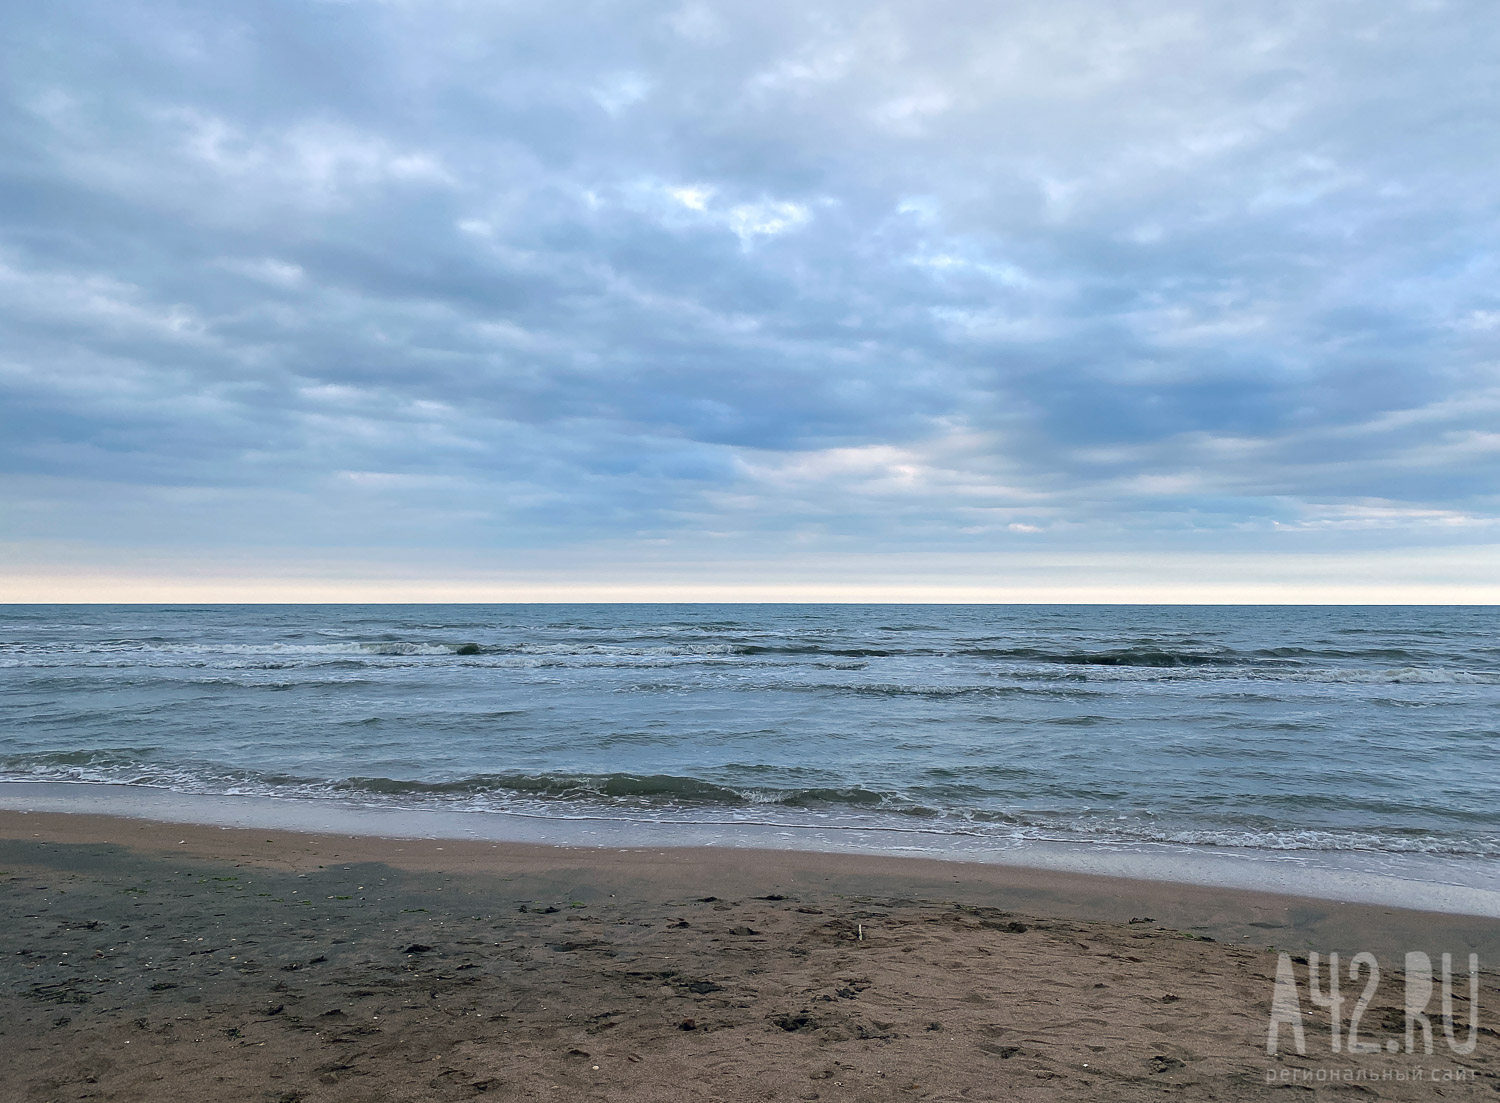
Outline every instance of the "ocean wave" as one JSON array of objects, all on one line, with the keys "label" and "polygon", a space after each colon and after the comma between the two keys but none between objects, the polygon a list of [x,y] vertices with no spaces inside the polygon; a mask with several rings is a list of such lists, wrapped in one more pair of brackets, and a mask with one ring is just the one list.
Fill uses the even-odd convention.
[{"label": "ocean wave", "polygon": [[594,774],[552,773],[522,774],[482,774],[444,781],[428,781],[355,776],[328,784],[331,792],[407,796],[470,796],[490,794],[512,794],[557,800],[600,799],[615,803],[683,805],[822,807],[886,808],[907,813],[914,807],[923,812],[932,811],[893,794],[854,786],[816,786],[783,788],[727,785],[686,775],[615,773]]},{"label": "ocean wave", "polygon": [[[0,757],[0,781],[39,780],[162,785],[191,791],[314,797],[328,795],[451,799],[489,795],[511,795],[555,801],[600,800],[616,804],[715,805],[730,807],[756,805],[803,808],[839,805],[862,808],[885,807],[904,812],[914,805],[897,795],[853,786],[768,787],[719,784],[691,776],[625,773],[494,773],[439,780],[360,776],[332,779],[219,767],[210,764],[153,762],[157,747],[28,753]],[[379,718],[368,718],[350,723],[370,724]]]},{"label": "ocean wave", "polygon": [[1226,665],[1189,665],[1152,667],[1123,665],[1095,668],[1079,665],[1056,664],[1062,670],[1041,666],[1005,670],[1004,677],[1022,681],[1043,682],[1070,681],[1101,684],[1140,682],[1232,683],[1318,685],[1390,685],[1395,684],[1500,686],[1500,671],[1408,666],[1404,667],[1290,667],[1246,665],[1237,667]]},{"label": "ocean wave", "polygon": [[897,649],[868,647],[842,647],[811,643],[799,644],[781,644],[733,645],[732,653],[750,656],[758,655],[823,656],[834,658],[858,658],[889,657],[899,654],[932,654],[930,650]]},{"label": "ocean wave", "polygon": [[1341,648],[1294,646],[1279,646],[1255,649],[1245,653],[1258,658],[1295,659],[1308,658],[1323,661],[1338,659],[1374,659],[1390,661],[1409,660],[1422,657],[1421,653],[1402,648],[1389,647],[1379,648]]},{"label": "ocean wave", "polygon": [[0,771],[30,771],[40,773],[51,771],[83,770],[91,768],[106,769],[117,767],[137,767],[161,748],[154,746],[87,749],[65,751],[50,751],[0,756]]},{"label": "ocean wave", "polygon": [[1408,666],[1404,667],[1380,669],[1369,668],[1339,669],[1319,671],[1308,679],[1338,684],[1410,684],[1433,685],[1500,685],[1500,672],[1495,672]]},{"label": "ocean wave", "polygon": [[[941,836],[1131,844],[1150,843],[1276,851],[1360,851],[1500,859],[1500,837],[1487,817],[1472,817],[1480,829],[1458,837],[1429,829],[1290,827],[1265,818],[1194,823],[1148,813],[1082,812],[1007,809],[951,803],[951,799],[983,800],[984,788],[957,782],[958,772],[937,768],[926,772],[937,785],[919,785],[909,794],[854,785],[748,786],[671,774],[599,773],[495,773],[440,780],[358,776],[332,779],[150,760],[158,748],[138,747],[0,756],[0,781],[42,781],[141,785],[188,793],[340,801],[358,805],[516,814],[546,818],[594,819],[732,826],[750,824],[831,830],[912,831]],[[1014,778],[1019,768],[995,767],[994,771]]]},{"label": "ocean wave", "polygon": [[964,653],[975,657],[1060,665],[1145,667],[1151,668],[1223,665],[1242,657],[1230,649],[1220,649],[1209,652],[1140,647],[1120,648],[1095,651],[1057,651],[1028,647],[1013,648],[975,648]]},{"label": "ocean wave", "polygon": [[969,669],[1019,680],[1114,680],[1144,677],[1316,681],[1332,683],[1500,684],[1494,662],[1472,650],[1448,656],[1397,646],[1363,648],[1298,644],[1238,649],[1197,639],[1135,640],[1111,647],[998,646],[984,639],[946,641],[935,645],[919,642],[784,637],[736,631],[619,638],[613,638],[579,638],[556,640],[382,637],[260,642],[189,642],[161,637],[115,638],[51,647],[6,648],[0,666],[77,671],[119,666],[277,669],[319,666],[329,669],[446,662],[503,667],[593,666],[610,667],[722,664],[730,667],[919,669],[936,664],[965,664]]},{"label": "ocean wave", "polygon": [[351,777],[328,783],[330,791],[393,796],[463,796],[491,793],[514,793],[547,798],[596,797],[615,798],[661,798],[688,803],[739,804],[749,799],[739,791],[693,778],[671,775],[642,775],[623,773],[596,774],[483,774],[442,781],[428,781],[379,777]]}]

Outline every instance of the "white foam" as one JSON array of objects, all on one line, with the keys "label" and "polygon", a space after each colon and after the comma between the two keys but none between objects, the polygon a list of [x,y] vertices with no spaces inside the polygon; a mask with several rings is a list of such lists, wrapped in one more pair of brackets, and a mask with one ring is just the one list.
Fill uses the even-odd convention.
[{"label": "white foam", "polygon": [[502,812],[360,807],[333,800],[306,800],[243,796],[199,796],[133,786],[0,782],[0,809],[114,815],[168,822],[400,838],[447,838],[578,846],[775,848],[837,853],[896,854],[1299,895],[1323,899],[1500,918],[1500,871],[1493,862],[1473,862],[1429,856],[1334,852],[1283,853],[1152,843],[1117,844],[986,838],[852,828],[733,823],[710,824],[525,816]]}]

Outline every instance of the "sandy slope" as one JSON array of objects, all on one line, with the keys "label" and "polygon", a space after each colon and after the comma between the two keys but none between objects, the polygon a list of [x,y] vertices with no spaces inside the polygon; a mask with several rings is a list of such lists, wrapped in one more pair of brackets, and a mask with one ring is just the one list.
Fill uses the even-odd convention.
[{"label": "sandy slope", "polygon": [[[1344,1098],[1500,1098],[1500,984],[1484,976],[1479,1049],[1470,1057],[1389,1055],[1331,1055],[1325,1018],[1308,1007],[1308,1057],[1265,1055],[1267,1016],[1277,958],[1265,946],[1353,950],[1493,950],[1499,923],[1197,889],[934,863],[789,854],[612,852],[286,836],[72,817],[0,816],[0,1093],[7,1100],[332,1100],[592,1099],[625,1100],[926,1100]],[[1381,1042],[1399,1032],[1400,980],[1389,967],[1364,1029]],[[1394,1077],[1307,1088],[1265,1084],[1290,1068]],[[1472,1073],[1466,1082],[1409,1081],[1416,1069]]]}]

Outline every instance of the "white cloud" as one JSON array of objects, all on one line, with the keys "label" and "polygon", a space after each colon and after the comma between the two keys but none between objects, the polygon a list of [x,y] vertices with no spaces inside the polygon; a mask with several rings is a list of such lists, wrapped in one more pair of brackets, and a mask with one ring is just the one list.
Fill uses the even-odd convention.
[{"label": "white cloud", "polygon": [[781,201],[769,201],[756,203],[736,205],[727,211],[725,221],[744,245],[761,236],[775,236],[800,229],[810,221],[811,215],[808,209],[801,204]]},{"label": "white cloud", "polygon": [[178,130],[182,152],[237,191],[280,192],[299,201],[318,204],[350,201],[362,190],[383,185],[453,186],[455,179],[439,159],[425,151],[401,148],[383,138],[337,123],[304,119],[276,131],[255,131],[195,108],[171,110],[163,118]]},{"label": "white cloud", "polygon": [[186,303],[153,301],[146,289],[107,275],[49,270],[25,269],[0,261],[0,300],[15,317],[72,325],[88,331],[127,334],[174,341],[201,341],[207,337],[206,321]]},{"label": "white cloud", "polygon": [[[1301,551],[1474,543],[1500,514],[1498,236],[1492,210],[1499,24],[1469,6],[1227,6],[1195,0],[844,3],[602,8],[581,28],[545,6],[355,2],[287,12],[278,34],[208,1],[83,0],[66,20],[46,4],[18,8],[0,50],[19,110],[6,137],[13,201],[0,244],[0,478],[51,477],[47,508],[23,511],[28,539],[91,531],[95,480],[140,492],[121,543],[176,525],[203,545],[252,537],[273,521],[295,538],[381,545],[420,533],[437,548],[594,545],[630,534],[636,548],[750,540],[772,558],[833,546],[1076,549],[1128,538],[1143,555],[1191,538],[1223,555],[1245,540]],[[259,520],[195,522],[180,486],[267,501]]]},{"label": "white cloud", "polygon": [[687,209],[698,212],[707,212],[708,204],[714,193],[714,189],[710,187],[701,185],[685,185],[667,188],[667,192],[670,197]]},{"label": "white cloud", "polygon": [[226,258],[220,262],[221,267],[266,284],[287,288],[297,287],[304,282],[306,273],[300,265],[267,257],[254,259]]},{"label": "white cloud", "polygon": [[592,93],[593,97],[606,112],[612,116],[616,116],[643,100],[649,95],[652,89],[652,82],[646,77],[637,73],[627,72],[618,75],[596,86]]}]

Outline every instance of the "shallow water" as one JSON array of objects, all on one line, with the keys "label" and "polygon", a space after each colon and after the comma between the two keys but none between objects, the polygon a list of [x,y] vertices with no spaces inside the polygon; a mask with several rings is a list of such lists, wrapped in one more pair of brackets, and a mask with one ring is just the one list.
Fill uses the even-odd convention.
[{"label": "shallow water", "polygon": [[0,781],[104,781],[202,794],[251,794],[386,807],[508,811],[553,817],[921,832],[931,839],[1189,843],[1277,852],[1352,851],[1500,859],[1500,610],[1489,608],[622,605],[446,606],[0,607]]}]

